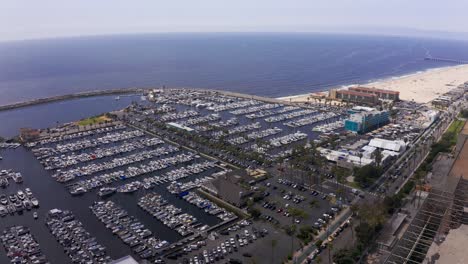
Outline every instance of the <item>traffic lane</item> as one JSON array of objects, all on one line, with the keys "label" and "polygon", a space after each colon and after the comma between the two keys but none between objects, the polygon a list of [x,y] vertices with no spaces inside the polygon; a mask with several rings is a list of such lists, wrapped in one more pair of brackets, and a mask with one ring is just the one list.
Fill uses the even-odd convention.
[{"label": "traffic lane", "polygon": [[[352,227],[351,225],[343,229],[343,231],[335,238],[330,242],[328,242],[332,244],[331,251],[329,246],[321,251],[314,259],[311,263],[317,263],[319,258],[322,263],[326,263],[333,264],[333,255],[337,252],[342,249],[353,249],[356,245],[356,239],[353,228],[355,228],[356,224],[355,222],[352,222]],[[331,257],[332,262],[328,262]]]}]

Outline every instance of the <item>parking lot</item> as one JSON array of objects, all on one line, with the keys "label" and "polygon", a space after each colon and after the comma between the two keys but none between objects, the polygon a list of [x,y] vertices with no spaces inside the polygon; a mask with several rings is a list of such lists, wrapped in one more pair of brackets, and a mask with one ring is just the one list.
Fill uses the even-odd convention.
[{"label": "parking lot", "polygon": [[[281,230],[276,229],[268,223],[254,222],[244,220],[235,225],[214,234],[209,234],[208,239],[198,242],[194,242],[185,247],[181,250],[167,256],[165,259],[167,263],[226,263],[230,261],[234,263],[260,262],[266,259],[272,263],[281,263],[291,251],[291,243],[284,243],[285,240],[290,241],[288,236]],[[297,242],[293,249],[298,248]]]},{"label": "parking lot", "polygon": [[[333,219],[336,214],[341,210],[342,203],[339,197],[334,193],[332,188],[323,186],[322,190],[315,189],[309,190],[304,187],[284,179],[270,179],[263,183],[265,199],[255,206],[260,210],[262,214],[261,218],[275,225],[284,226],[289,226],[293,224],[299,226],[312,226],[318,231],[326,226],[329,221]],[[297,214],[297,211],[302,211],[306,214]]]}]

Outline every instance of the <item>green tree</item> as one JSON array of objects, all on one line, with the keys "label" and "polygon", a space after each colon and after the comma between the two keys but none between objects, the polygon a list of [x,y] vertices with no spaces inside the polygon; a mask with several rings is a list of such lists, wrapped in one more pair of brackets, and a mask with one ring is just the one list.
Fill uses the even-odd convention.
[{"label": "green tree", "polygon": [[376,166],[380,167],[381,165],[382,160],[383,156],[381,151],[378,147],[372,154],[373,157],[375,162]]},{"label": "green tree", "polygon": [[261,215],[261,213],[259,209],[252,207],[248,209],[248,213],[255,219],[258,219]]},{"label": "green tree", "polygon": [[288,212],[291,216],[293,218],[307,219],[308,218],[308,214],[302,209],[293,207],[289,207],[288,210]]},{"label": "green tree", "polygon": [[333,259],[334,263],[339,264],[353,264],[355,263],[353,255],[354,252],[350,250],[346,249],[342,249],[337,251],[333,254]]},{"label": "green tree", "polygon": [[320,205],[317,200],[312,200],[309,202],[309,206],[312,208],[318,208]]},{"label": "green tree", "polygon": [[365,188],[366,187],[370,186],[374,181],[380,177],[382,173],[382,169],[379,167],[370,164],[364,166],[360,168],[354,168],[354,174],[355,180],[360,186]]}]

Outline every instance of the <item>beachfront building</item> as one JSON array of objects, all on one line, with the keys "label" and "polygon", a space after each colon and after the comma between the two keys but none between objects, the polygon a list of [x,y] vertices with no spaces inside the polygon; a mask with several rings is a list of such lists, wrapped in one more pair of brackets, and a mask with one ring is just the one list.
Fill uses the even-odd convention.
[{"label": "beachfront building", "polygon": [[352,132],[362,134],[371,131],[389,123],[389,111],[381,111],[373,110],[371,111],[364,111],[355,113],[350,115],[349,119],[345,120],[345,129]]},{"label": "beachfront building", "polygon": [[363,87],[350,87],[349,90],[352,91],[363,93],[372,94],[376,95],[378,99],[384,100],[399,101],[399,92],[397,91],[373,88]]},{"label": "beachfront building", "polygon": [[378,103],[378,99],[377,95],[373,94],[366,93],[348,90],[342,90],[332,89],[330,92],[330,98],[343,101],[348,102],[363,104],[373,105]]},{"label": "beachfront building", "polygon": [[441,108],[446,108],[450,106],[452,102],[452,98],[448,96],[439,96],[431,102],[434,107]]}]

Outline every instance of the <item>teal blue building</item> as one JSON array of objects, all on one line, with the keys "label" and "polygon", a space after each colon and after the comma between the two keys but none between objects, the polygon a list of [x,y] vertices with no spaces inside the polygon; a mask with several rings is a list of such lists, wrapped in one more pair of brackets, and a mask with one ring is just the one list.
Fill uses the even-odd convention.
[{"label": "teal blue building", "polygon": [[345,129],[352,132],[356,133],[363,134],[378,128],[385,125],[389,123],[389,111],[370,111],[366,112],[355,113],[351,115],[349,119],[345,120]]}]

